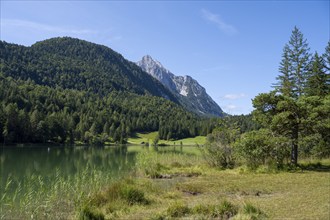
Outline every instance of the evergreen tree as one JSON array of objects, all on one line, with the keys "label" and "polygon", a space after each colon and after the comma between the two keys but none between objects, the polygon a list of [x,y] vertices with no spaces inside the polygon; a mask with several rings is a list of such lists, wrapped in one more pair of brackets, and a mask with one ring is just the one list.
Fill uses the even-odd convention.
[{"label": "evergreen tree", "polygon": [[325,50],[325,54],[324,52],[323,57],[325,61],[325,68],[328,75],[330,74],[330,41],[328,41],[328,44]]},{"label": "evergreen tree", "polygon": [[292,34],[289,43],[289,60],[291,68],[291,71],[293,71],[294,81],[294,95],[297,97],[301,96],[303,93],[308,71],[309,62],[310,56],[308,44],[306,39],[304,39],[303,35],[299,29],[296,26],[292,32]]},{"label": "evergreen tree", "polygon": [[277,78],[278,81],[275,87],[282,95],[292,97],[297,99],[299,96],[303,95],[305,85],[307,77],[310,57],[308,44],[306,39],[304,39],[303,35],[300,30],[295,26],[288,43],[284,48],[282,58],[279,69],[281,74]]},{"label": "evergreen tree", "polygon": [[306,39],[304,39],[303,35],[297,27],[294,27],[288,44],[286,44],[283,51],[282,60],[280,64],[280,74],[277,78],[278,81],[275,87],[279,94],[275,94],[274,92],[267,94],[260,94],[253,100],[253,104],[256,109],[254,112],[255,117],[259,123],[263,124],[278,134],[287,137],[291,140],[291,163],[297,166],[298,156],[298,148],[301,119],[301,110],[296,102],[304,93],[306,84],[309,74],[309,61],[310,57],[308,44]]},{"label": "evergreen tree", "polygon": [[329,93],[330,84],[329,83],[329,74],[326,73],[325,62],[322,56],[319,56],[317,52],[316,52],[313,57],[311,63],[310,68],[308,72],[308,79],[307,77],[305,88],[304,87],[305,92],[304,93],[308,96],[319,96],[323,97]]},{"label": "evergreen tree", "polygon": [[274,85],[274,87],[277,91],[286,96],[293,97],[294,83],[294,78],[293,74],[291,70],[292,68],[290,63],[289,52],[289,46],[286,44],[283,50],[282,59],[282,60],[280,64],[279,71],[281,74],[276,78],[278,82]]}]

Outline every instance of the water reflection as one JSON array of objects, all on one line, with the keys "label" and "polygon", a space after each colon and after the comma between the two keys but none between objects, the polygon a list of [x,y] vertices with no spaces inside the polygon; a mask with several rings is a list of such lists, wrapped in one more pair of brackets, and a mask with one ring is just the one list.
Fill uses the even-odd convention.
[{"label": "water reflection", "polygon": [[55,177],[55,171],[58,169],[63,177],[67,177],[83,171],[87,167],[93,168],[94,170],[111,172],[113,176],[118,176],[130,170],[135,163],[135,159],[136,151],[128,151],[127,147],[123,146],[99,147],[53,147],[49,148],[44,146],[38,147],[28,147],[20,148],[12,147],[2,148],[0,152],[1,178],[1,184],[4,184],[9,176],[16,181],[22,181],[27,177],[34,175],[42,176],[44,178],[50,180]]}]

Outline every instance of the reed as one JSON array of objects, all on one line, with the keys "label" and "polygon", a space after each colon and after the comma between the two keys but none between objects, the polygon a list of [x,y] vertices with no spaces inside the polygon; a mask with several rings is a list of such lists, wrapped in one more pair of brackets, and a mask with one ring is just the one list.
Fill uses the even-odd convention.
[{"label": "reed", "polygon": [[5,182],[4,187],[1,193],[0,207],[1,219],[27,219],[32,218],[43,219],[47,218],[58,219],[69,219],[76,218],[80,209],[84,206],[83,202],[92,194],[94,194],[114,179],[109,172],[99,171],[87,165],[86,168],[72,176],[66,177],[62,174],[60,169],[55,169],[55,177],[51,181],[39,175],[32,175],[26,178],[22,181],[16,181],[13,177],[9,176]]}]

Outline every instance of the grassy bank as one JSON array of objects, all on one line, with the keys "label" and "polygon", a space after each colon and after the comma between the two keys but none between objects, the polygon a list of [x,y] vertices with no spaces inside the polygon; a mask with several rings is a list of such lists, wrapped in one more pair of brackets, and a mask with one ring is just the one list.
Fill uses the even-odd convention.
[{"label": "grassy bank", "polygon": [[330,207],[330,160],[315,161],[315,160],[304,161],[302,169],[291,172],[268,172],[262,169],[252,172],[243,167],[230,170],[221,170],[209,167],[203,158],[198,148],[174,146],[169,147],[147,148],[132,146],[129,150],[137,153],[135,170],[124,178],[114,179],[109,172],[97,172],[89,167],[69,178],[60,177],[60,170],[56,170],[58,178],[52,182],[37,176],[32,176],[26,180],[24,187],[18,185],[12,187],[16,180],[10,178],[5,186],[9,195],[1,194],[1,202],[0,219],[135,219],[258,219],[328,219]]},{"label": "grassy bank", "polygon": [[302,170],[294,172],[264,173],[253,173],[243,168],[231,170],[218,170],[207,166],[198,154],[191,153],[183,154],[177,151],[167,152],[150,150],[140,153],[137,159],[137,170],[135,178],[125,179],[90,197],[88,209],[83,212],[84,215],[96,216],[107,219],[166,219],[177,218],[200,219],[212,219],[216,218],[225,219],[231,218],[236,219],[329,219],[330,201],[329,161],[325,161],[326,165],[322,172],[310,166],[311,170]]},{"label": "grassy bank", "polygon": [[[176,140],[175,141],[171,140],[167,141],[168,140],[159,140],[159,143],[157,144],[163,145],[161,144],[168,145],[175,145],[180,146],[181,144],[185,146],[192,146],[197,145],[195,144],[201,145],[205,144],[206,138],[207,137],[201,136],[197,136],[193,138],[188,138]],[[159,132],[152,132],[148,133],[136,133],[132,138],[131,136],[128,140],[128,143],[131,144],[138,145],[148,143],[152,143],[152,142],[156,137],[158,133]]]}]

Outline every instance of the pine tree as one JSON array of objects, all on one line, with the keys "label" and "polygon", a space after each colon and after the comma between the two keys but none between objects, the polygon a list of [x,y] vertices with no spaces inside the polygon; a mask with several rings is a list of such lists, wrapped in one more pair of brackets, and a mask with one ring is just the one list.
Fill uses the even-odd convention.
[{"label": "pine tree", "polygon": [[294,77],[294,87],[293,93],[296,98],[302,95],[306,81],[310,57],[309,49],[308,44],[306,39],[304,39],[303,35],[300,30],[296,27],[295,27],[290,38],[289,45],[289,58],[290,66],[292,73]]},{"label": "pine tree", "polygon": [[328,94],[329,94],[329,74],[326,74],[325,62],[322,56],[319,56],[317,52],[313,56],[309,71],[308,72],[308,76],[304,90],[305,91],[304,93],[308,96],[319,96],[323,97]]},{"label": "pine tree", "polygon": [[293,75],[291,69],[291,67],[289,57],[289,46],[286,44],[283,50],[282,59],[281,63],[280,64],[279,71],[281,74],[276,78],[278,82],[273,86],[277,91],[286,96],[292,97],[293,95],[293,88],[294,84]]},{"label": "pine tree", "polygon": [[323,58],[325,61],[325,66],[326,72],[329,76],[330,74],[330,41],[328,41],[328,44],[325,50],[325,53],[323,54]]},{"label": "pine tree", "polygon": [[303,35],[300,30],[296,27],[294,27],[288,44],[286,44],[283,50],[282,60],[279,69],[281,74],[277,78],[278,82],[274,86],[282,95],[297,98],[303,94],[308,72],[309,63],[310,57],[308,44],[306,39],[304,39]]},{"label": "pine tree", "polygon": [[294,27],[289,42],[285,46],[283,50],[282,60],[280,64],[280,74],[277,78],[277,82],[275,85],[276,90],[279,94],[272,92],[268,94],[261,94],[253,100],[254,107],[256,108],[254,115],[259,122],[267,123],[266,127],[268,127],[276,133],[290,139],[291,145],[291,160],[292,164],[297,165],[298,157],[299,134],[301,121],[300,110],[297,104],[299,98],[304,95],[306,83],[309,75],[310,59],[309,49],[307,41],[301,32],[297,27]]}]

